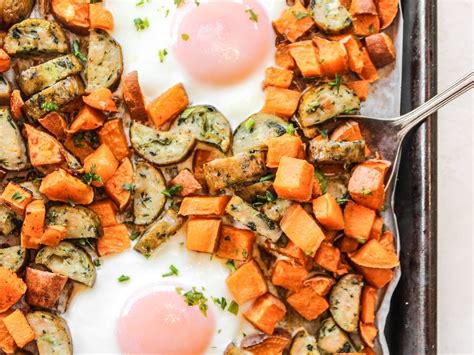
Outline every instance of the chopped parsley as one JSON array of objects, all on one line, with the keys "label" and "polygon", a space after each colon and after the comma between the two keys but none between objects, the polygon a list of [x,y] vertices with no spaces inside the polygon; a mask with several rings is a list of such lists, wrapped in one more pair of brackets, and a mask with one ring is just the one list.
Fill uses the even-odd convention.
[{"label": "chopped parsley", "polygon": [[182,293],[182,289],[180,288],[176,288],[176,291],[180,294],[182,294],[184,298],[187,305],[190,306],[198,306],[201,312],[206,316],[207,316],[208,305],[207,304],[208,299],[204,296],[204,294],[196,289],[196,287],[192,287],[192,289],[183,294]]},{"label": "chopped parsley", "polygon": [[295,133],[295,129],[293,124],[291,123],[290,122],[287,126],[286,130],[287,134],[293,134]]},{"label": "chopped parsley", "polygon": [[167,189],[163,190],[161,193],[168,197],[172,198],[174,196],[179,193],[183,189],[182,185],[178,184],[176,184]]},{"label": "chopped parsley", "polygon": [[84,173],[82,177],[82,181],[86,183],[86,184],[90,186],[93,182],[97,182],[102,183],[102,178],[101,176],[96,174],[94,171],[96,167],[95,164],[92,164],[88,173]]},{"label": "chopped parsley", "polygon": [[292,11],[293,14],[296,19],[299,20],[303,19],[310,16],[310,14],[309,12],[299,11]]},{"label": "chopped parsley", "polygon": [[328,85],[332,87],[336,87],[337,92],[339,93],[340,87],[340,86],[342,83],[342,77],[337,73],[336,73],[334,81],[330,81],[329,80]]},{"label": "chopped parsley", "polygon": [[130,280],[130,277],[126,275],[120,275],[122,276],[118,277],[118,281],[122,283],[122,282],[126,282]]},{"label": "chopped parsley", "polygon": [[325,140],[329,139],[328,138],[328,133],[327,129],[317,129],[318,131]]},{"label": "chopped parsley", "polygon": [[260,178],[259,181],[260,182],[270,181],[274,180],[275,176],[274,172],[269,174],[265,175]]},{"label": "chopped parsley", "polygon": [[213,302],[217,305],[219,305],[222,310],[226,310],[225,309],[227,305],[227,300],[223,297],[219,298],[212,298]]},{"label": "chopped parsley", "polygon": [[190,38],[190,36],[188,34],[184,33],[183,34],[182,32],[181,37],[184,41],[188,41]]},{"label": "chopped parsley", "polygon": [[130,240],[134,241],[135,240],[139,237],[141,233],[138,231],[133,232],[130,236]]},{"label": "chopped parsley", "polygon": [[147,17],[143,18],[136,18],[133,20],[134,22],[135,27],[137,31],[142,31],[148,28],[149,26],[149,22]]},{"label": "chopped parsley", "polygon": [[84,147],[84,143],[83,145],[82,140],[84,139],[84,135],[81,131],[80,133],[74,134],[72,138],[73,139],[73,143],[75,147],[80,148]]},{"label": "chopped parsley", "polygon": [[143,6],[145,3],[149,3],[152,1],[150,0],[139,0],[136,4],[137,7]]},{"label": "chopped parsley", "polygon": [[80,45],[78,40],[74,40],[72,43],[72,53],[79,59],[84,62],[88,61],[87,60],[87,58],[80,50]]},{"label": "chopped parsley", "polygon": [[319,183],[321,187],[322,192],[324,195],[327,191],[327,181],[325,176],[319,169],[315,169],[314,173],[316,178],[317,178]]},{"label": "chopped parsley", "polygon": [[179,271],[174,265],[170,265],[169,268],[170,272],[160,275],[163,277],[177,276],[179,275]]},{"label": "chopped parsley", "polygon": [[158,51],[158,55],[159,57],[160,63],[163,63],[165,59],[165,58],[168,54],[168,52],[166,48],[165,49],[161,49]]},{"label": "chopped parsley", "polygon": [[254,10],[250,8],[244,11],[249,14],[249,18],[251,21],[258,22],[258,18],[257,14],[253,11]]},{"label": "chopped parsley", "polygon": [[41,104],[41,108],[49,112],[57,111],[59,107],[58,106],[56,103],[52,102],[44,102]]},{"label": "chopped parsley", "polygon": [[122,185],[122,189],[127,191],[131,191],[129,192],[133,193],[135,192],[135,188],[136,188],[134,184],[129,183],[125,183]]},{"label": "chopped parsley", "polygon": [[185,2],[184,0],[174,0],[174,3],[176,7],[178,7],[182,6]]},{"label": "chopped parsley", "polygon": [[372,194],[372,190],[364,188],[363,188],[361,192],[360,191],[361,196],[368,196]]},{"label": "chopped parsley", "polygon": [[256,122],[255,121],[253,118],[249,118],[245,123],[245,128],[250,132],[252,132],[253,128],[254,127]]},{"label": "chopped parsley", "polygon": [[288,244],[289,240],[287,236],[283,234],[281,236],[275,244],[275,247],[278,248],[286,248],[286,247]]},{"label": "chopped parsley", "polygon": [[233,300],[232,300],[228,308],[228,311],[233,314],[236,315],[238,314],[239,310],[239,305]]},{"label": "chopped parsley", "polygon": [[237,269],[233,260],[229,260],[226,262],[226,266],[230,269],[231,272],[237,271],[235,270]]},{"label": "chopped parsley", "polygon": [[26,197],[21,194],[18,191],[16,192],[11,196],[12,198],[13,199],[17,201],[22,202],[24,201]]},{"label": "chopped parsley", "polygon": [[337,198],[336,197],[336,202],[341,205],[342,204],[346,203],[347,202],[351,200],[346,196],[343,197]]},{"label": "chopped parsley", "polygon": [[270,191],[266,191],[265,194],[266,195],[256,195],[252,203],[253,208],[254,207],[257,207],[262,205],[267,202],[272,202],[276,200],[276,196]]}]

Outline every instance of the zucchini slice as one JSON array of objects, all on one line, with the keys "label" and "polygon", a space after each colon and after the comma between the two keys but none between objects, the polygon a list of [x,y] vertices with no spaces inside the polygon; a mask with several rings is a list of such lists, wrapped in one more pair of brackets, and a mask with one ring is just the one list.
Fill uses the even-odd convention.
[{"label": "zucchini slice", "polygon": [[62,241],[58,246],[47,246],[40,250],[36,256],[35,261],[36,263],[44,265],[52,271],[67,277],[73,280],[84,284],[89,287],[92,287],[96,278],[96,272],[95,267],[87,253],[81,248],[69,242]]},{"label": "zucchini slice", "polygon": [[267,138],[280,136],[286,133],[288,124],[285,120],[275,115],[263,113],[256,113],[249,117],[238,126],[234,134],[233,145],[233,150],[234,154],[254,150],[262,150],[268,148],[265,142]]},{"label": "zucchini slice", "polygon": [[4,27],[8,27],[24,19],[29,17],[32,10],[35,4],[35,0],[2,0],[2,8],[0,12],[0,22]]},{"label": "zucchini slice", "polygon": [[161,192],[166,189],[166,182],[160,170],[145,162],[137,162],[134,177],[134,184],[133,201],[134,223],[140,225],[145,225],[151,223],[162,211],[166,201],[166,196]]},{"label": "zucchini slice", "polygon": [[46,88],[67,77],[81,72],[82,68],[82,65],[75,55],[69,54],[64,56],[58,57],[36,66],[31,67],[21,72],[18,77],[17,82],[20,88],[25,95],[29,96]]},{"label": "zucchini slice", "polygon": [[253,231],[268,239],[272,242],[276,242],[281,236],[282,232],[277,223],[268,218],[266,215],[256,210],[249,204],[237,196],[233,196],[226,207],[226,212],[230,215],[237,221],[241,223]]},{"label": "zucchini slice", "polygon": [[309,156],[312,161],[316,163],[359,163],[365,161],[365,141],[360,140],[358,141],[334,141],[322,139],[314,139],[310,141]]},{"label": "zucchini slice", "polygon": [[316,338],[308,333],[307,331],[303,329],[297,332],[293,338],[293,342],[290,349],[289,355],[318,355],[320,354],[318,350]]},{"label": "zucchini slice", "polygon": [[148,256],[170,237],[176,233],[183,223],[183,219],[174,209],[169,209],[164,212],[164,214],[148,227],[133,248],[145,256]]},{"label": "zucchini slice", "polygon": [[210,191],[214,192],[239,183],[243,183],[252,181],[266,173],[266,162],[264,152],[258,151],[249,151],[247,152],[240,153],[228,158],[216,159],[204,165],[204,176]]},{"label": "zucchini slice", "polygon": [[31,312],[26,314],[27,320],[34,332],[37,346],[40,355],[72,355],[73,353],[71,336],[66,322],[62,317],[48,312],[40,311]]},{"label": "zucchini slice", "polygon": [[331,291],[329,298],[330,308],[330,312],[334,320],[338,325],[341,328],[347,332],[352,333],[357,329],[359,318],[359,308],[362,289],[364,284],[362,275],[351,274],[347,274],[340,279],[334,286]]},{"label": "zucchini slice", "polygon": [[91,30],[89,37],[89,45],[86,72],[86,92],[89,93],[100,88],[114,88],[115,86],[120,80],[123,70],[123,59],[121,45],[105,31],[97,30]]},{"label": "zucchini slice", "polygon": [[24,249],[19,246],[11,246],[13,247],[1,248],[0,251],[0,266],[8,269],[14,272],[18,272],[26,262],[27,253],[26,249]]},{"label": "zucchini slice", "polygon": [[336,85],[331,85],[327,83],[317,86],[313,86],[304,91],[301,97],[297,112],[298,118],[303,127],[307,127],[321,123],[327,120],[338,116],[344,113],[356,111],[360,109],[360,101],[356,94],[344,84]]},{"label": "zucchini slice", "polygon": [[136,152],[145,159],[152,163],[159,165],[169,165],[178,163],[184,160],[192,150],[195,144],[196,140],[194,136],[191,132],[186,130],[160,131],[142,124],[133,120],[130,130],[130,135],[131,143]]},{"label": "zucchini slice", "polygon": [[100,229],[101,227],[100,220],[96,213],[86,207],[80,206],[59,205],[57,206],[53,206],[49,208],[46,214],[46,225],[61,225],[66,227],[67,231],[66,239],[89,238],[98,238],[100,234]]},{"label": "zucchini slice", "polygon": [[357,350],[351,341],[348,335],[336,324],[334,320],[330,317],[323,321],[319,330],[318,335],[318,345],[319,349],[326,353],[332,354],[335,353],[347,353],[356,352]]},{"label": "zucchini slice", "polygon": [[16,227],[16,214],[6,206],[2,204],[0,204],[0,235],[8,236]]},{"label": "zucchini slice", "polygon": [[271,181],[264,181],[260,182],[257,182],[253,184],[241,187],[235,190],[235,194],[237,195],[247,202],[251,203],[259,196],[265,196],[265,193],[273,191],[272,187],[274,183]]},{"label": "zucchini slice", "polygon": [[0,168],[16,171],[26,169],[29,164],[26,151],[26,147],[18,127],[7,108],[1,107],[0,112]]},{"label": "zucchini slice", "polygon": [[284,199],[281,199],[277,198],[276,200],[272,202],[268,202],[263,205],[262,208],[263,213],[270,219],[273,221],[278,223],[283,217],[286,211],[293,203],[292,201]]},{"label": "zucchini slice", "polygon": [[230,124],[226,117],[214,107],[209,105],[199,105],[195,106],[189,107],[174,122],[172,129],[183,128],[190,130],[198,141],[211,144],[219,148],[223,152],[225,153],[229,150],[232,138],[232,133]]},{"label": "zucchini slice", "polygon": [[15,56],[23,56],[49,54],[64,54],[68,52],[69,48],[66,36],[61,27],[57,24],[53,22],[41,19],[34,18],[30,18],[16,24],[10,28],[4,41],[4,50],[10,55]]},{"label": "zucchini slice", "polygon": [[351,25],[352,21],[349,11],[341,4],[339,0],[311,0],[310,7],[316,26],[327,33],[338,33]]}]

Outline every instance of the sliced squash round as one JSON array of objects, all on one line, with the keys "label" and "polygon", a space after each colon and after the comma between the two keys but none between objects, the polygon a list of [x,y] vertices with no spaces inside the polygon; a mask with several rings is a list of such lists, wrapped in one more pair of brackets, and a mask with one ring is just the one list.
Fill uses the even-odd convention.
[{"label": "sliced squash round", "polygon": [[0,168],[7,170],[17,171],[27,168],[29,164],[26,152],[26,147],[18,127],[12,117],[8,109],[2,107],[0,111]]},{"label": "sliced squash round", "polygon": [[134,218],[134,223],[140,225],[146,225],[152,222],[162,211],[166,201],[166,196],[162,193],[166,188],[166,182],[160,170],[145,162],[141,161],[136,164],[134,176],[133,209],[135,220]]},{"label": "sliced squash round", "polygon": [[26,317],[28,322],[35,334],[36,343],[38,348],[39,354],[46,355],[55,355],[53,354],[69,355],[73,355],[72,340],[66,321],[62,317],[48,312],[40,311],[33,312],[27,313]]},{"label": "sliced squash round", "polygon": [[317,341],[319,349],[325,353],[348,353],[355,352],[356,349],[352,342],[350,338],[336,323],[333,318],[329,317],[321,323],[321,326],[318,333]]},{"label": "sliced squash round", "polygon": [[0,204],[0,235],[8,236],[16,227],[16,215],[11,209],[6,206],[2,204]]},{"label": "sliced squash round", "polygon": [[188,155],[192,150],[196,141],[194,135],[191,131],[184,129],[169,131],[160,131],[142,124],[133,120],[130,130],[130,137],[132,145],[136,152],[145,159],[150,162],[161,166],[175,164],[185,160]]},{"label": "sliced squash round", "polygon": [[100,228],[101,226],[99,217],[95,212],[85,207],[81,206],[57,205],[59,206],[53,206],[48,209],[46,216],[46,225],[61,225],[67,228],[67,232],[66,239],[89,238],[98,238],[100,234]]},{"label": "sliced squash round", "polygon": [[13,272],[18,272],[26,262],[27,253],[26,249],[21,248],[21,246],[11,246],[13,247],[1,248],[0,251],[0,266],[8,269]]},{"label": "sliced squash round", "polygon": [[275,115],[264,113],[256,113],[249,117],[238,126],[234,134],[233,147],[233,153],[235,154],[252,150],[261,150],[267,147],[265,142],[268,138],[281,136],[287,132],[288,123],[283,119]]},{"label": "sliced squash round", "polygon": [[338,33],[351,25],[352,21],[349,11],[341,4],[339,0],[311,0],[310,7],[312,15],[317,27],[328,33]]}]

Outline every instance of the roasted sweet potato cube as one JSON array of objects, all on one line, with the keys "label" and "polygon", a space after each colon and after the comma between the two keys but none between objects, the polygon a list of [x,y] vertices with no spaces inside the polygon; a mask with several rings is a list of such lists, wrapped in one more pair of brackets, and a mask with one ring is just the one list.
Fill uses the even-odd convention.
[{"label": "roasted sweet potato cube", "polygon": [[67,235],[67,228],[61,225],[50,225],[48,226],[47,226],[42,235],[39,242],[44,245],[50,246],[54,246],[58,245],[61,241],[65,239]]},{"label": "roasted sweet potato cube", "polygon": [[323,241],[320,246],[316,253],[315,258],[315,263],[327,270],[333,272],[337,272],[340,262],[340,251],[330,243],[326,241]]},{"label": "roasted sweet potato cube", "polygon": [[359,43],[355,37],[351,35],[345,35],[340,41],[344,46],[347,52],[348,56],[349,67],[353,72],[358,73],[362,72],[363,66],[363,61],[361,57],[361,53]]},{"label": "roasted sweet potato cube", "polygon": [[61,140],[65,138],[67,125],[66,121],[62,115],[57,112],[50,112],[45,116],[39,119],[38,118],[38,122],[47,130],[54,135],[57,139]]},{"label": "roasted sweet potato cube", "polygon": [[382,234],[384,223],[384,221],[382,217],[378,216],[375,220],[370,233],[370,239],[374,239],[379,240]]},{"label": "roasted sweet potato cube", "polygon": [[287,298],[287,302],[303,317],[308,320],[313,320],[320,316],[321,314],[329,308],[329,305],[325,298],[321,296],[310,286],[307,286],[292,294]]},{"label": "roasted sweet potato cube", "polygon": [[0,266],[0,314],[8,310],[12,306],[18,302],[27,289],[26,285],[22,279],[15,273],[8,269],[4,267]]},{"label": "roasted sweet potato cube", "polygon": [[292,116],[296,110],[298,105],[300,96],[300,92],[292,90],[270,86],[265,89],[266,98],[264,105],[261,111],[262,112],[274,114],[280,116],[284,118],[288,118]]},{"label": "roasted sweet potato cube", "polygon": [[198,191],[202,188],[201,184],[197,181],[192,173],[188,169],[184,169],[179,172],[180,173],[169,182],[171,186],[177,185],[181,185],[181,189],[178,194],[180,196],[187,196],[193,194]]},{"label": "roasted sweet potato cube", "polygon": [[62,275],[51,272],[34,269],[28,267],[26,270],[25,282],[27,286],[26,299],[28,305],[46,308],[53,308],[58,300],[65,285],[68,279],[68,278]]},{"label": "roasted sweet potato cube", "polygon": [[285,9],[277,20],[273,21],[273,25],[276,31],[281,34],[285,36],[289,41],[294,42],[312,27],[314,23],[312,16],[305,16],[299,19],[295,14],[299,14],[300,13],[305,14],[309,12],[299,1],[295,1],[294,6]]},{"label": "roasted sweet potato cube", "polygon": [[89,204],[93,201],[94,195],[94,191],[91,186],[84,183],[79,179],[69,174],[64,169],[58,169],[44,177],[41,183],[39,190],[50,200],[54,201],[71,202],[79,204]]},{"label": "roasted sweet potato cube", "polygon": [[370,57],[372,61],[377,68],[381,68],[395,61],[396,57],[396,51],[393,44],[392,39],[385,33],[376,33],[365,38],[366,47]]},{"label": "roasted sweet potato cube", "polygon": [[252,231],[240,229],[231,226],[223,225],[221,231],[219,244],[216,255],[222,258],[244,261],[252,257],[253,246],[256,236]]},{"label": "roasted sweet potato cube", "polygon": [[94,152],[94,150],[90,144],[85,140],[82,132],[74,134],[68,134],[63,144],[65,148],[83,163],[84,163],[85,158]]},{"label": "roasted sweet potato cube", "polygon": [[188,221],[187,228],[186,245],[189,250],[208,253],[213,253],[216,249],[219,238],[221,223],[221,219],[193,218]]},{"label": "roasted sweet potato cube", "polygon": [[263,85],[264,87],[271,86],[283,88],[287,88],[290,86],[293,79],[293,71],[286,69],[272,67],[268,67],[265,72],[265,79]]},{"label": "roasted sweet potato cube", "polygon": [[3,319],[12,313],[13,311],[12,312],[11,310],[6,312],[0,313],[0,350],[8,354],[13,354],[15,351],[17,347],[15,342],[12,336],[11,336],[3,322]]},{"label": "roasted sweet potato cube", "polygon": [[281,198],[299,201],[309,201],[312,196],[314,173],[314,166],[306,161],[306,160],[283,156],[280,160],[273,186],[279,197]]},{"label": "roasted sweet potato cube", "polygon": [[369,238],[371,230],[375,220],[376,215],[375,211],[365,207],[357,204],[351,201],[346,204],[344,211],[344,232],[346,236],[363,241],[367,240]]},{"label": "roasted sweet potato cube", "polygon": [[207,216],[220,216],[224,215],[226,207],[231,197],[223,195],[221,196],[205,196],[185,197],[182,202],[180,207],[179,214],[186,216],[192,215]]},{"label": "roasted sweet potato cube", "polygon": [[322,69],[319,60],[317,49],[311,40],[307,40],[294,43],[288,45],[289,52],[291,56],[294,60],[303,77],[307,78],[312,77],[318,77],[322,75]]},{"label": "roasted sweet potato cube", "polygon": [[295,64],[294,60],[291,55],[290,55],[288,46],[282,43],[277,46],[277,49],[275,55],[275,61],[276,65],[285,69],[293,69],[295,68]]},{"label": "roasted sweet potato cube", "polygon": [[102,112],[91,107],[85,104],[78,113],[66,133],[76,133],[80,131],[84,131],[93,130],[102,126],[104,122],[104,116]]},{"label": "roasted sweet potato cube", "polygon": [[377,304],[377,290],[370,286],[364,286],[361,297],[361,321],[364,323],[375,323],[375,316]]},{"label": "roasted sweet potato cube", "polygon": [[127,140],[121,119],[114,119],[106,122],[103,126],[98,132],[99,137],[101,144],[106,144],[110,149],[116,158],[117,160],[121,161],[126,158],[129,157],[130,153],[128,146]]},{"label": "roasted sweet potato cube", "polygon": [[303,143],[300,137],[296,135],[285,134],[279,137],[274,137],[268,138],[266,142],[268,149],[266,160],[266,166],[270,168],[277,168],[279,164],[280,160],[283,156],[302,159],[304,158],[304,148]]},{"label": "roasted sweet potato cube", "polygon": [[343,236],[338,242],[339,248],[342,253],[347,253],[356,251],[360,245],[357,240],[346,236]]},{"label": "roasted sweet potato cube", "polygon": [[394,275],[393,269],[370,268],[368,267],[356,266],[356,269],[363,275],[366,282],[370,285],[378,289],[385,287],[392,279]]},{"label": "roasted sweet potato cube", "polygon": [[268,248],[274,250],[280,254],[284,255],[288,257],[292,258],[293,261],[309,270],[311,269],[312,265],[312,258],[305,254],[303,250],[295,245],[291,240],[287,240],[286,245],[282,245],[279,243],[268,243]]},{"label": "roasted sweet potato cube", "polygon": [[86,174],[90,174],[95,177],[92,180],[92,186],[98,187],[102,186],[113,176],[119,165],[119,161],[115,157],[113,153],[109,147],[105,144],[101,144],[92,154],[85,158],[84,163],[84,170]]},{"label": "roasted sweet potato cube", "polygon": [[377,335],[378,331],[375,325],[373,324],[368,324],[361,322],[359,322],[359,328],[361,336],[364,341],[370,348],[374,348],[374,342],[375,338]]},{"label": "roasted sweet potato cube", "polygon": [[130,200],[131,196],[131,191],[125,187],[133,183],[133,167],[129,158],[125,158],[120,164],[112,176],[105,184],[105,190],[107,194],[116,204],[122,211],[127,205]]},{"label": "roasted sweet potato cube", "polygon": [[31,164],[35,167],[47,165],[58,164],[65,160],[64,159],[63,150],[59,142],[46,132],[35,128],[29,124],[25,124],[24,126],[28,141],[28,151]]},{"label": "roasted sweet potato cube", "polygon": [[375,0],[375,4],[376,4],[381,24],[381,29],[385,29],[392,23],[396,16],[398,12],[399,6],[399,0]]},{"label": "roasted sweet potato cube", "polygon": [[150,121],[157,127],[159,127],[175,118],[188,106],[189,102],[187,94],[182,84],[178,83],[163,93],[152,102],[147,108]]},{"label": "roasted sweet potato cube", "polygon": [[251,260],[241,266],[228,277],[226,281],[227,286],[234,299],[238,304],[242,304],[248,301],[258,297],[268,292],[268,287],[265,279],[259,267],[255,261]]},{"label": "roasted sweet potato cube", "polygon": [[358,75],[361,79],[366,80],[370,83],[374,82],[379,79],[377,69],[371,59],[366,49],[362,47],[361,51],[361,55],[364,65],[362,70]]},{"label": "roasted sweet potato cube", "polygon": [[9,182],[5,187],[0,197],[0,202],[7,206],[18,215],[24,215],[27,205],[31,202],[32,198],[32,193],[18,184],[14,182]]},{"label": "roasted sweet potato cube", "polygon": [[306,255],[314,256],[321,243],[325,238],[324,233],[311,216],[306,212],[302,206],[298,204],[293,204],[286,212],[280,223],[280,227],[287,236],[293,243],[304,251]]},{"label": "roasted sweet potato cube", "polygon": [[304,281],[304,286],[308,286],[312,288],[319,295],[324,297],[328,294],[332,287],[335,283],[334,279],[330,277],[321,275],[318,275]]},{"label": "roasted sweet potato cube", "polygon": [[98,88],[90,93],[89,95],[82,96],[84,103],[91,107],[102,111],[113,112],[118,112],[118,110],[115,102],[113,99],[113,95],[110,89],[106,88]]},{"label": "roasted sweet potato cube", "polygon": [[215,159],[226,157],[223,153],[216,149],[210,149],[212,150],[204,149],[196,149],[194,154],[193,163],[194,171],[194,176],[198,182],[202,185],[206,185],[206,179],[205,179],[203,166],[207,163]]},{"label": "roasted sweet potato cube", "polygon": [[369,82],[366,80],[357,80],[355,81],[347,82],[346,85],[355,92],[355,93],[360,100],[361,101],[366,101],[368,97],[369,93]]},{"label": "roasted sweet potato cube", "polygon": [[278,260],[275,264],[272,274],[272,283],[276,286],[280,286],[285,288],[289,290],[295,291],[299,289],[303,286],[303,281],[308,275],[308,271],[302,266],[292,262],[284,260]]},{"label": "roasted sweet potato cube", "polygon": [[369,164],[367,165],[363,163],[360,164],[354,169],[348,184],[348,189],[352,199],[360,205],[375,210],[380,210],[383,206],[385,201],[384,182],[384,174]]},{"label": "roasted sweet potato cube", "polygon": [[276,297],[269,293],[267,293],[256,300],[248,311],[244,313],[244,317],[253,325],[258,329],[268,334],[273,334],[275,327],[279,321],[283,319],[286,314],[286,308],[283,302]]},{"label": "roasted sweet potato cube", "polygon": [[3,322],[9,333],[10,333],[18,347],[23,347],[27,344],[35,339],[35,335],[26,318],[21,310],[18,309],[3,319]]},{"label": "roasted sweet potato cube", "polygon": [[88,207],[95,212],[98,216],[100,220],[102,227],[107,227],[112,226],[118,224],[118,221],[116,217],[117,209],[114,203],[108,199],[97,201],[88,206]]},{"label": "roasted sweet potato cube", "polygon": [[21,230],[21,246],[24,248],[38,249],[44,229],[46,209],[45,208],[45,204],[43,200],[34,200],[27,206],[23,223]]},{"label": "roasted sweet potato cube", "polygon": [[345,73],[349,70],[349,65],[347,52],[344,45],[338,41],[330,41],[317,36],[312,39],[316,45],[318,49],[318,56],[322,74],[328,76],[333,77],[337,74],[341,75]]},{"label": "roasted sweet potato cube", "polygon": [[313,212],[318,222],[322,225],[327,229],[332,230],[340,230],[344,229],[344,219],[341,207],[340,206],[332,195],[327,193],[313,200]]},{"label": "roasted sweet potato cube", "polygon": [[119,224],[103,228],[103,234],[98,240],[97,245],[97,249],[100,256],[119,253],[131,247],[131,243],[127,228],[125,224]]},{"label": "roasted sweet potato cube", "polygon": [[376,268],[389,269],[393,268],[399,265],[399,261],[394,249],[386,249],[380,242],[375,239],[370,239],[358,250],[354,253],[350,254],[349,256],[354,263],[360,266]]}]

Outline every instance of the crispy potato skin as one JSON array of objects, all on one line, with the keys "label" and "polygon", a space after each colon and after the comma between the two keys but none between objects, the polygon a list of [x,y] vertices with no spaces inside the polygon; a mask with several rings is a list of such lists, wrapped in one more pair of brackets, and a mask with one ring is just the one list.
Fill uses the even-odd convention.
[{"label": "crispy potato skin", "polygon": [[29,305],[47,308],[53,308],[58,300],[62,290],[67,282],[67,277],[57,274],[45,271],[34,269],[27,267],[26,272],[25,280],[27,287],[26,299]]}]

